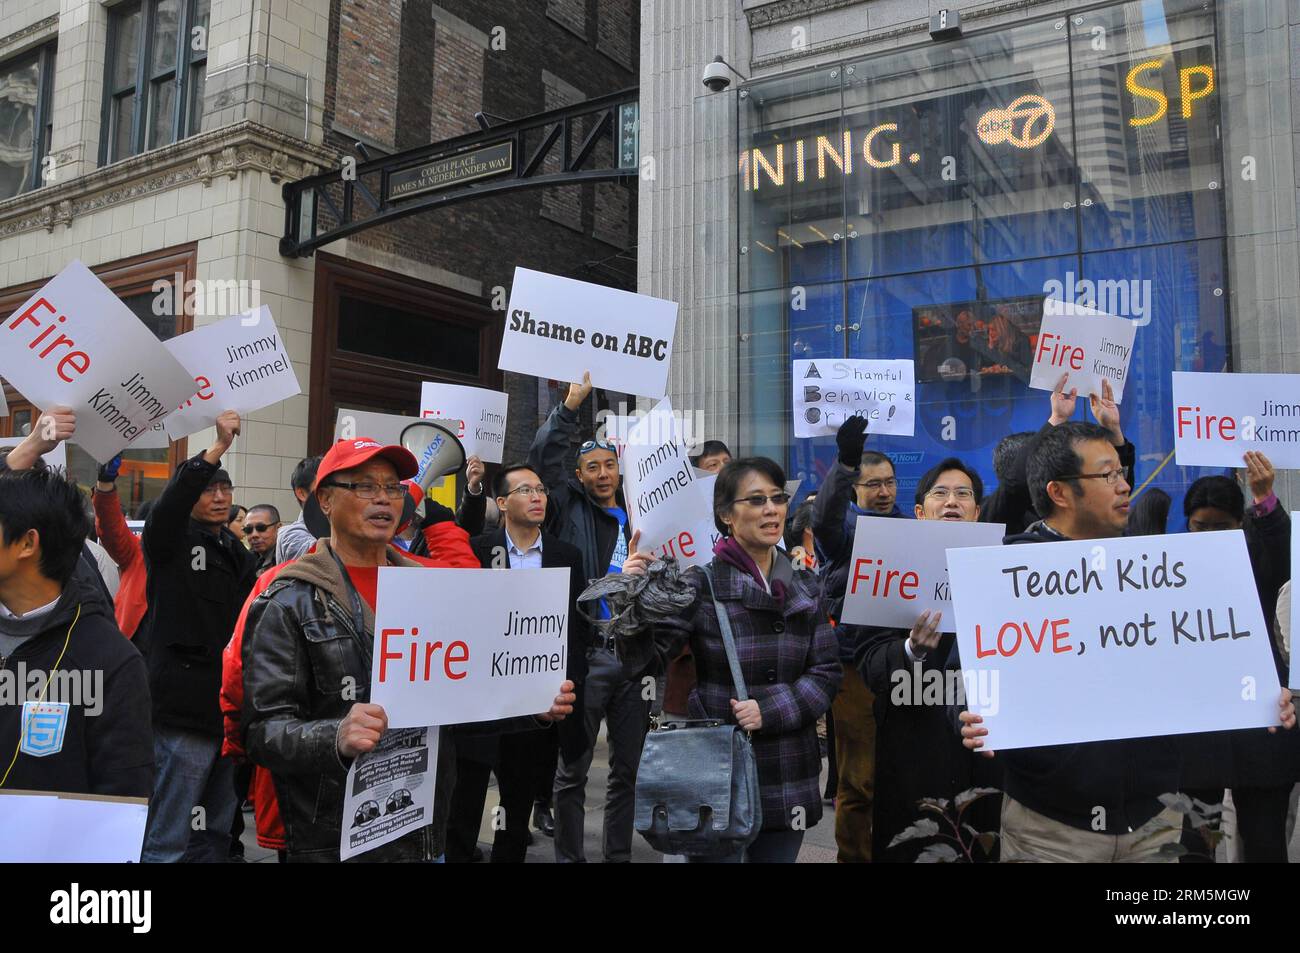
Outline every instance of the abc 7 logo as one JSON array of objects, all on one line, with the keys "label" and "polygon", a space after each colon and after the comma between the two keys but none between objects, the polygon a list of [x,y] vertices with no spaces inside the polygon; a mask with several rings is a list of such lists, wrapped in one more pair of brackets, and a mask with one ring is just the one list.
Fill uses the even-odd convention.
[{"label": "abc 7 logo", "polygon": [[[1019,148],[1032,148],[1044,142],[1053,131],[1056,118],[1054,108],[1048,100],[1038,94],[1027,94],[1016,98],[1004,108],[992,108],[981,116],[976,127],[977,134],[982,141],[990,145],[1008,143]],[[1019,135],[1015,134],[1019,123]]]}]

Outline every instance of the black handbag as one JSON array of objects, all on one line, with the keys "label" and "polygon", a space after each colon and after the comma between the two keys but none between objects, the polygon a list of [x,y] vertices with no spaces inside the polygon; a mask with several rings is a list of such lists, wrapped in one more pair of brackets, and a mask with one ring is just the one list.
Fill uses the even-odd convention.
[{"label": "black handbag", "polygon": [[[652,847],[664,853],[713,858],[730,855],[749,847],[763,827],[756,755],[747,731],[717,719],[693,719],[660,722],[646,736],[635,785],[634,827]],[[728,616],[714,594],[710,567],[705,566],[704,575],[712,597],[734,685],[736,700],[745,701],[748,697]]]}]

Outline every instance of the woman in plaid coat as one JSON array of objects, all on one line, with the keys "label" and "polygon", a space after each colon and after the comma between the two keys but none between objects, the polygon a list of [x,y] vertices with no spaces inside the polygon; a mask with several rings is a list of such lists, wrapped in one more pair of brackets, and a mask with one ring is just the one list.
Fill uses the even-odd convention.
[{"label": "woman in plaid coat", "polygon": [[[823,604],[820,583],[812,571],[796,570],[776,546],[783,534],[789,499],[782,468],[771,459],[754,457],[731,461],[718,475],[714,495],[714,520],[724,537],[715,547],[711,568],[716,596],[730,620],[742,673],[749,691],[749,701],[737,702],[715,609],[703,571],[695,567],[683,575],[697,597],[686,610],[654,626],[654,649],[661,658],[674,658],[687,640],[694,656],[697,682],[688,699],[691,718],[720,718],[750,731],[757,760],[763,817],[762,835],[744,852],[726,859],[731,862],[794,862],[805,832],[822,817],[819,777],[822,763],[815,722],[830,706],[841,680],[836,641]],[[655,555],[638,551],[624,563],[623,573],[643,572]]]}]

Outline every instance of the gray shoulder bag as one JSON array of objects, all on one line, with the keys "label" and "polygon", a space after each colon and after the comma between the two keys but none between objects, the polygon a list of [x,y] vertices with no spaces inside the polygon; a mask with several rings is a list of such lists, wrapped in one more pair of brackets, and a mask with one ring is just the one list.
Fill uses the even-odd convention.
[{"label": "gray shoulder bag", "polygon": [[[636,779],[634,827],[658,851],[695,857],[722,857],[748,848],[762,830],[762,816],[756,757],[748,733],[717,718],[660,722],[646,737]],[[749,699],[728,615],[714,593],[711,566],[703,569],[713,602],[738,701]]]}]

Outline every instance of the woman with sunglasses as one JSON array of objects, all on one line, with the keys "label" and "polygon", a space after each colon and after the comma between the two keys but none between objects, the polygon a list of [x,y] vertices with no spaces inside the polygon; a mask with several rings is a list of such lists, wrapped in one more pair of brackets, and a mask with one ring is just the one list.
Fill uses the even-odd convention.
[{"label": "woman with sunglasses", "polygon": [[[782,538],[789,500],[782,468],[769,458],[753,457],[730,461],[716,480],[713,504],[715,524],[722,535],[710,564],[712,595],[704,571],[693,567],[682,576],[697,594],[690,607],[653,627],[653,652],[669,660],[689,641],[698,680],[689,697],[689,717],[721,719],[750,731],[757,759],[763,819],[762,833],[746,850],[725,858],[724,862],[795,862],[805,830],[822,818],[820,783],[821,758],[815,723],[828,709],[842,679],[835,639],[824,608],[819,580],[812,572],[795,568],[777,545]],[[730,622],[749,699],[738,702],[713,599],[714,594]],[[624,564],[623,573],[645,572],[655,554],[637,551]],[[628,654],[652,647],[633,645]]]}]

